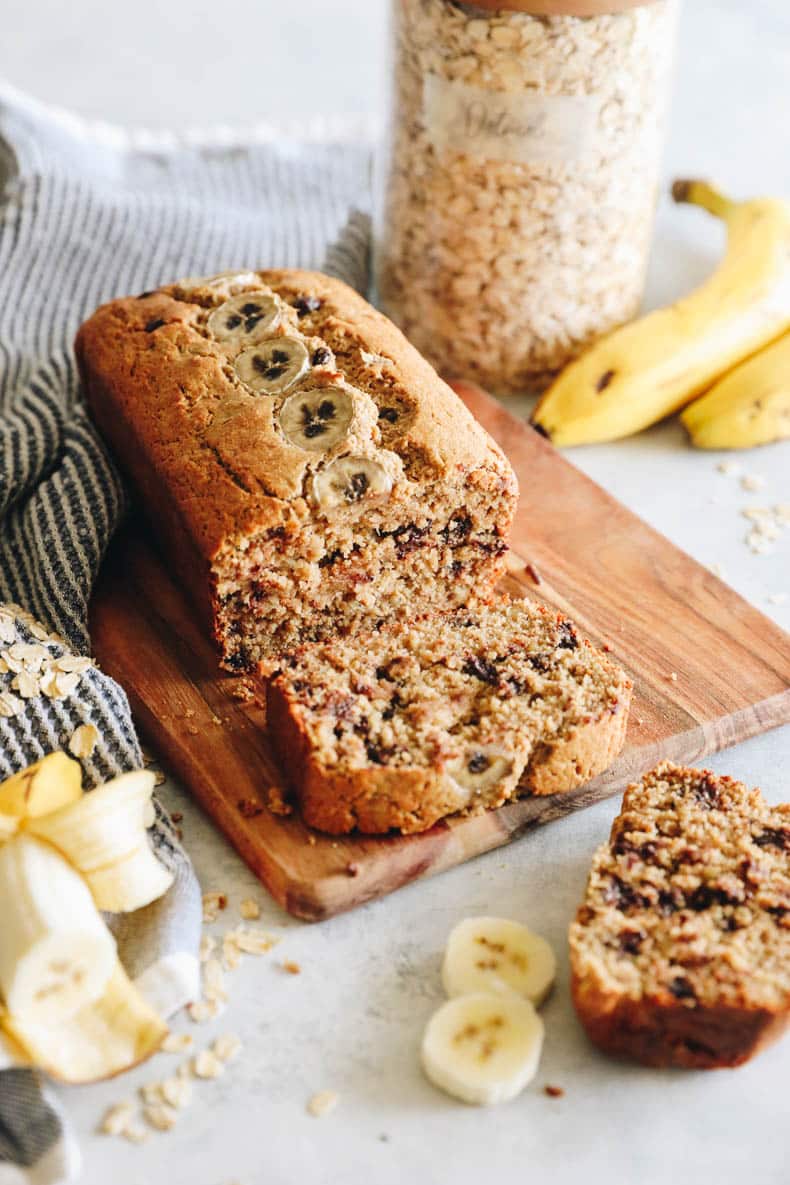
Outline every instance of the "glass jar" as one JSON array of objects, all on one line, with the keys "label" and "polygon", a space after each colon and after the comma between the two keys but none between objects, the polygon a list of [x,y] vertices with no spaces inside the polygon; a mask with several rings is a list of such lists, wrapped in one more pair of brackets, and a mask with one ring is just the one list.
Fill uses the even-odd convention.
[{"label": "glass jar", "polygon": [[479,0],[475,5],[446,0],[393,0],[393,96],[389,140],[380,163],[375,231],[375,278],[381,307],[445,376],[472,379],[500,394],[540,390],[571,359],[595,339],[635,315],[642,297],[655,210],[678,0]]}]

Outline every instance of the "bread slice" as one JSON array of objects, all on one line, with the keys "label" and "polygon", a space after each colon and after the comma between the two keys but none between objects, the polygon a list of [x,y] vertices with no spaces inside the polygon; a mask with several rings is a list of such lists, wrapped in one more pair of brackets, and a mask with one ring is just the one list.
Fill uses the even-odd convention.
[{"label": "bread slice", "polygon": [[574,788],[605,770],[623,745],[632,683],[616,665],[578,636],[574,626],[560,615],[523,601],[503,602],[478,610],[391,627],[354,640],[308,646],[288,656],[267,689],[268,729],[285,773],[296,790],[304,819],[311,825],[336,835],[356,829],[364,833],[420,832],[449,814],[495,808],[519,793],[552,794]]},{"label": "bread slice", "polygon": [[502,573],[518,490],[513,470],[500,449],[450,389],[390,322],[342,282],[313,272],[282,270],[236,273],[185,282],[104,305],[80,328],[75,347],[88,405],[95,421],[133,485],[179,584],[192,596],[230,671],[265,669],[267,662],[293,646],[377,627],[385,619],[409,620],[418,612],[442,612],[489,595]]},{"label": "bread slice", "polygon": [[649,1065],[700,1068],[737,1066],[782,1033],[790,1015],[790,803],[770,808],[759,793],[727,777],[663,763],[627,790],[608,843],[596,852],[584,901],[570,930],[573,999],[579,1016],[592,1041],[607,1053],[630,1057]]}]

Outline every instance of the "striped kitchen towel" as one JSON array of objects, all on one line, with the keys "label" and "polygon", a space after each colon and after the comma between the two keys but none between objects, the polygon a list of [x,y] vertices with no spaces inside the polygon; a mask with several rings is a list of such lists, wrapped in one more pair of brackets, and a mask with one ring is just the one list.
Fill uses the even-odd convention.
[{"label": "striped kitchen towel", "polygon": [[[97,744],[82,761],[86,785],[94,785],[142,762],[124,690],[93,666],[73,659],[91,653],[86,621],[89,595],[106,547],[128,504],[123,484],[84,410],[72,351],[77,325],[102,302],[185,276],[272,266],[322,266],[363,289],[367,274],[368,219],[349,212],[368,203],[370,129],[319,123],[303,129],[260,127],[242,135],[223,129],[201,136],[130,134],[43,107],[0,83],[0,779],[69,742],[80,725],[94,725]],[[173,1012],[196,993],[201,904],[196,879],[162,809],[157,810],[156,849],[178,875],[166,897],[125,921],[117,936],[124,965],[163,1013]],[[61,1104],[31,1071],[15,1069],[0,1048],[0,1185],[44,1185],[78,1178],[80,1157],[61,1114]]]}]

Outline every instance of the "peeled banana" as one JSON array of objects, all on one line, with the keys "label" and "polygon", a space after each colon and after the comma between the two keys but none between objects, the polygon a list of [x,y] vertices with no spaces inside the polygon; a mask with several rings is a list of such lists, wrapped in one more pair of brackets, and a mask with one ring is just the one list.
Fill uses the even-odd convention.
[{"label": "peeled banana", "polygon": [[13,1062],[38,1065],[65,1082],[85,1082],[115,1074],[154,1052],[168,1031],[125,974],[118,960],[115,941],[98,910],[131,912],[162,895],[172,883],[172,874],[159,862],[150,845],[147,832],[154,820],[153,775],[142,770],[124,775],[84,795],[79,764],[61,753],[52,754],[0,785],[0,1046],[12,1052]]},{"label": "peeled banana", "polygon": [[84,795],[79,800],[45,816],[27,821],[27,830],[53,845],[82,873],[98,908],[113,912],[129,912],[148,904],[163,894],[172,882],[172,875],[160,862],[151,848],[147,833],[154,820],[152,797],[155,779],[149,771],[140,770],[124,774]]},{"label": "peeled banana", "polygon": [[22,833],[0,848],[0,897],[2,901],[2,926],[0,930],[0,994],[9,1012],[32,1023],[60,1022],[99,997],[108,982],[116,960],[116,945],[79,874],[48,844]]},{"label": "peeled banana", "polygon": [[790,438],[790,333],[737,366],[704,395],[690,404],[682,414],[681,419],[696,447],[708,449],[742,449]]},{"label": "peeled banana", "polygon": [[86,1083],[109,1077],[133,1066],[158,1050],[168,1031],[167,1027],[150,1007],[126,975],[120,963],[114,960],[109,977],[99,998],[81,1009],[64,1023],[48,1024],[15,1015],[0,1016],[0,1028],[15,1041],[25,1058],[60,1081],[75,1084]]},{"label": "peeled banana", "polygon": [[739,203],[729,200],[703,181],[676,182],[672,193],[677,201],[694,203],[726,221],[729,243],[723,263],[703,286],[666,309],[659,310],[612,333],[563,372],[538,403],[531,422],[559,446],[614,440],[638,432],[685,406],[727,371],[790,329],[790,201],[759,199]]}]

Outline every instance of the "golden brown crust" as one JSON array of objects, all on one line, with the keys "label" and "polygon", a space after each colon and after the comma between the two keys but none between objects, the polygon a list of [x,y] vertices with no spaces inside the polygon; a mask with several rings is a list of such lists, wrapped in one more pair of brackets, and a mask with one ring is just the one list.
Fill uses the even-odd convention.
[{"label": "golden brown crust", "polygon": [[[201,558],[210,564],[229,540],[303,518],[308,513],[301,494],[307,455],[283,443],[272,428],[271,402],[251,397],[229,373],[221,346],[196,329],[204,310],[200,304],[176,299],[177,285],[143,297],[120,298],[101,307],[81,327],[74,343],[89,410],[135,484],[148,496],[147,472],[153,469]],[[370,352],[391,358],[393,379],[411,391],[418,409],[402,442],[404,448],[419,448],[421,460],[434,468],[436,477],[490,467],[512,486],[516,483],[505,457],[452,390],[441,380],[395,326],[343,282],[314,272],[277,270],[257,273],[262,281],[285,299],[306,292],[322,301],[321,318],[338,341],[362,339]],[[158,525],[160,503],[152,502],[150,515],[169,549],[174,542],[169,521]],[[232,421],[215,426],[215,416],[230,405],[235,412]],[[157,322],[164,322],[151,332],[145,329]],[[309,317],[299,324],[309,330]]]},{"label": "golden brown crust", "polygon": [[668,993],[636,1000],[607,990],[587,978],[573,973],[571,985],[574,1007],[591,1041],[604,1052],[612,1056],[630,1058],[649,1066],[664,1068],[713,1069],[739,1066],[782,1035],[790,1022],[790,1014],[774,1012],[766,1008],[735,1007],[731,1005],[686,1007]]},{"label": "golden brown crust", "polygon": [[607,842],[595,853],[585,895],[569,933],[573,1002],[589,1038],[603,1051],[651,1065],[701,1069],[740,1065],[784,1032],[790,1021],[790,864],[790,805],[769,806],[757,790],[706,770],[680,767],[664,762],[627,789]]},{"label": "golden brown crust", "polygon": [[583,785],[609,768],[624,746],[632,691],[632,683],[624,679],[618,702],[608,715],[591,721],[556,742],[538,745],[519,784],[519,793],[527,793],[537,796],[547,796],[568,791]]}]

